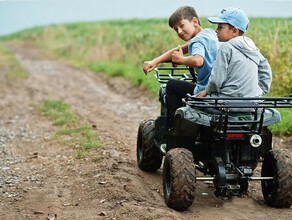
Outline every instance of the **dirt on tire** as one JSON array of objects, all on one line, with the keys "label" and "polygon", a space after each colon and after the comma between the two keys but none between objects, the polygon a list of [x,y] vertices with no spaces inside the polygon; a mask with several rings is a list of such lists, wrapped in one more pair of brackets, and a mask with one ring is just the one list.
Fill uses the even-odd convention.
[{"label": "dirt on tire", "polygon": [[[146,119],[155,119],[160,113],[158,97],[153,97],[143,88],[131,85],[127,80],[118,77],[110,78],[101,73],[96,74],[89,71],[78,69],[62,61],[49,57],[30,44],[10,43],[8,46],[13,52],[23,67],[30,75],[27,79],[8,80],[6,71],[0,68],[0,219],[54,219],[57,215],[57,219],[211,219],[233,220],[238,219],[278,219],[285,220],[292,219],[292,209],[277,209],[265,205],[261,191],[260,182],[251,182],[246,196],[242,198],[235,197],[229,200],[223,200],[213,195],[214,188],[210,182],[201,182],[197,183],[194,202],[187,211],[179,212],[167,207],[164,202],[162,184],[162,167],[155,173],[144,172],[138,168],[136,158],[136,147],[137,133],[140,122]],[[84,159],[75,159],[76,149],[60,144],[48,141],[56,130],[51,121],[37,112],[34,107],[44,99],[62,100],[71,106],[72,110],[80,117],[95,127],[96,135],[100,136],[103,146],[91,150]],[[292,149],[292,138],[274,138],[274,146]],[[260,175],[260,164],[255,170],[255,175]]]},{"label": "dirt on tire", "polygon": [[151,172],[155,172],[161,167],[162,161],[163,156],[155,145],[154,139],[155,135],[155,121],[153,120],[147,120],[142,122],[139,126],[137,141],[137,159],[138,165],[141,170]]},{"label": "dirt on tire", "polygon": [[277,149],[271,151],[271,154],[267,156],[264,160],[262,168],[262,176],[276,176],[275,181],[269,182],[263,181],[262,184],[263,193],[266,203],[274,207],[285,208],[290,208],[292,201],[292,158],[291,153],[285,149]]},{"label": "dirt on tire", "polygon": [[187,210],[188,207],[192,205],[195,197],[195,181],[196,175],[195,177],[196,171],[194,161],[192,153],[188,150],[184,148],[174,148],[167,152],[164,163],[163,170],[163,189],[165,201],[168,206],[175,209],[180,211]]}]

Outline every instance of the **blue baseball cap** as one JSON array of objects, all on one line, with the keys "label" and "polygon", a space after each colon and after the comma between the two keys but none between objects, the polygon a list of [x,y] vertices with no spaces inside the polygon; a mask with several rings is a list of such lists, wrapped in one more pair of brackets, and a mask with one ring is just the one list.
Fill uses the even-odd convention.
[{"label": "blue baseball cap", "polygon": [[217,17],[210,17],[209,16],[208,21],[215,24],[222,23],[227,23],[235,27],[244,32],[247,30],[247,27],[249,23],[249,20],[245,13],[240,9],[238,8],[228,8],[222,10],[220,15]]}]

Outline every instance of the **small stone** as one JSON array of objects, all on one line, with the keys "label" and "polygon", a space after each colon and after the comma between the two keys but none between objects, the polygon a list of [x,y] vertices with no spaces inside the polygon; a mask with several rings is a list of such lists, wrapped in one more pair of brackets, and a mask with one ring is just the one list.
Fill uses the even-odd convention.
[{"label": "small stone", "polygon": [[97,215],[102,216],[106,216],[106,213],[105,212],[101,212]]}]

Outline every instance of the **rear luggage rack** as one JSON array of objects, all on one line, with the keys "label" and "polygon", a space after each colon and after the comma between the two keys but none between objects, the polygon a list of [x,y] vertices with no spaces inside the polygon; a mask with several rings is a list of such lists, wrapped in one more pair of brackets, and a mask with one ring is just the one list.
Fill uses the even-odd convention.
[{"label": "rear luggage rack", "polygon": [[[215,132],[219,133],[228,134],[249,134],[253,133],[260,134],[262,129],[264,118],[265,108],[292,108],[292,97],[275,97],[277,98],[271,97],[264,98],[244,97],[246,98],[238,97],[227,98],[225,97],[199,97],[191,96],[189,93],[184,100],[183,98],[183,103],[193,108],[197,108],[203,111],[209,109],[215,109],[219,110],[217,114],[212,114],[210,122],[211,126]],[[235,118],[238,120],[234,120],[234,114],[241,114],[245,115],[249,119],[239,120],[239,116]],[[234,109],[244,109],[247,111],[239,111]],[[232,109],[235,110],[232,113]]]},{"label": "rear luggage rack", "polygon": [[[216,108],[221,109],[244,108],[255,108],[253,109],[260,108],[292,108],[292,97],[266,97],[264,98],[248,97],[196,97],[189,94],[188,94],[187,95],[183,102],[187,105],[192,106],[190,107],[205,108]],[[250,102],[250,101],[254,101],[255,102]]]}]

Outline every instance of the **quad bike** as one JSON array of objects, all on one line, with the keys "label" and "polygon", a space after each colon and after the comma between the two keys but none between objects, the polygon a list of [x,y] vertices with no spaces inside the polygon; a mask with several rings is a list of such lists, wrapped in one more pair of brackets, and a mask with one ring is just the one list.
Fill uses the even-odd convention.
[{"label": "quad bike", "polygon": [[[215,188],[214,194],[218,197],[240,196],[248,190],[249,181],[261,181],[262,192],[266,204],[273,207],[288,208],[292,205],[292,155],[287,149],[273,149],[272,140],[272,134],[268,128],[269,125],[275,124],[281,121],[280,113],[273,108],[292,108],[292,97],[276,98],[214,98],[210,97],[200,98],[188,95],[182,101],[185,105],[177,109],[174,118],[168,117],[165,96],[165,83],[170,79],[174,78],[192,81],[196,80],[195,74],[184,67],[160,67],[155,69],[157,80],[162,84],[160,88],[159,97],[161,104],[161,115],[155,120],[145,120],[139,125],[137,140],[137,160],[139,168],[144,171],[155,172],[160,168],[164,157],[163,172],[163,186],[164,198],[167,206],[177,210],[186,210],[194,202],[196,181],[212,181]],[[253,176],[253,172],[258,163],[262,163],[261,176]]]}]

